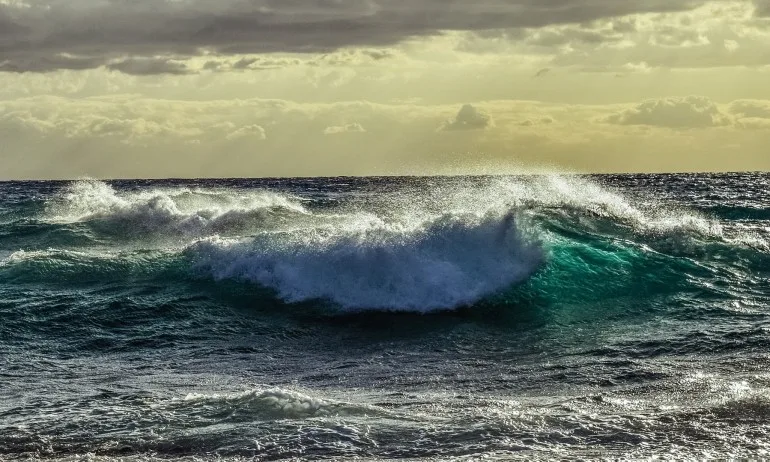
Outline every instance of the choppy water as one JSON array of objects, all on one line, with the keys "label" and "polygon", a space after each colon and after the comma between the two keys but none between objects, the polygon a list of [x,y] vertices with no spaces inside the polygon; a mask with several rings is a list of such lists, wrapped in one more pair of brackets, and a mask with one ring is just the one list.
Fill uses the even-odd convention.
[{"label": "choppy water", "polygon": [[549,176],[454,178],[34,182],[0,184],[0,459],[31,458],[110,460],[251,458],[424,459],[507,458],[770,457],[770,174],[727,174],[723,175]]}]

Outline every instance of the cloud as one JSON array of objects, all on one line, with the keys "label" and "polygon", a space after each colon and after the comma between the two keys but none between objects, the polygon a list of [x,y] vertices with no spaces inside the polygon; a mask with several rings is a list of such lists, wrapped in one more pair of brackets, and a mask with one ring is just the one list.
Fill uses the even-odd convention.
[{"label": "cloud", "polygon": [[172,74],[179,75],[186,74],[190,72],[185,64],[180,62],[165,58],[132,58],[109,64],[106,67],[110,70],[119,71],[126,74],[135,75]]},{"label": "cloud", "polygon": [[[20,72],[97,67],[122,59],[151,58],[158,56],[185,56],[257,54],[275,52],[327,52],[349,47],[384,47],[414,37],[435,35],[442,31],[480,31],[498,28],[536,28],[556,24],[574,24],[638,13],[688,10],[706,0],[642,0],[633,2],[610,0],[553,0],[546,2],[531,0],[484,0],[473,2],[447,2],[442,0],[224,0],[215,2],[206,0],[168,1],[148,0],[71,0],[40,0],[33,3],[0,2],[0,62],[3,70]],[[371,59],[386,57],[373,52]],[[596,40],[589,33],[582,40]]]},{"label": "cloud", "polygon": [[326,135],[331,135],[349,133],[362,133],[367,132],[362,125],[358,123],[351,123],[340,126],[330,126],[324,129],[323,133]]},{"label": "cloud", "polygon": [[770,17],[770,0],[754,0],[755,9],[754,14],[757,17]]},{"label": "cloud", "polygon": [[736,121],[736,126],[740,128],[746,129],[759,130],[770,130],[770,119],[766,118],[757,118],[749,117],[747,118],[741,118]]},{"label": "cloud", "polygon": [[643,102],[634,107],[612,115],[606,119],[609,123],[624,125],[643,125],[676,128],[700,128],[727,125],[730,121],[729,117],[722,113],[716,104],[708,98],[701,96],[689,96],[687,97],[674,97],[649,100]]},{"label": "cloud", "polygon": [[537,118],[530,118],[523,121],[517,125],[524,126],[547,125],[553,124],[556,121],[552,117],[548,116]]},{"label": "cloud", "polygon": [[104,64],[104,58],[83,56],[73,56],[65,53],[45,54],[16,55],[9,59],[3,59],[3,54],[2,47],[3,37],[0,33],[0,72],[47,72],[55,70],[81,70],[95,68]]},{"label": "cloud", "polygon": [[770,102],[765,100],[735,100],[729,106],[729,112],[740,118],[757,118],[770,119]]},{"label": "cloud", "polygon": [[574,43],[582,43],[594,46],[610,42],[617,42],[623,39],[623,34],[611,28],[603,29],[590,29],[577,26],[567,26],[560,28],[548,28],[536,31],[527,38],[527,43],[534,46],[545,47],[558,47]]},{"label": "cloud", "polygon": [[487,114],[481,111],[469,104],[464,104],[454,119],[447,121],[440,129],[445,131],[466,130],[474,130],[487,128],[489,126],[493,123],[492,118]]},{"label": "cloud", "polygon": [[[480,131],[484,136],[462,136],[475,132],[458,132],[456,136],[435,130],[458,106],[420,102],[376,103],[360,100],[332,103],[312,103],[273,99],[227,99],[204,101],[149,98],[124,95],[67,98],[48,96],[0,100],[0,135],[4,148],[0,166],[3,178],[70,178],[85,175],[109,177],[290,176],[459,173],[499,173],[498,166],[512,161],[520,165],[545,163],[591,172],[770,169],[767,147],[770,138],[769,119],[743,118],[734,123],[735,129],[712,128],[697,131],[661,129],[633,129],[597,121],[619,113],[619,105],[554,103],[525,100],[485,100],[477,105],[495,121],[495,130]],[[357,125],[373,129],[365,135],[324,136],[325,128]],[[522,120],[546,125],[551,118],[568,131],[545,126],[521,127]],[[460,112],[448,124],[469,119],[462,115],[482,113],[473,107]],[[728,109],[746,106],[745,100],[718,107],[731,118],[735,117]],[[750,107],[770,106],[770,101],[752,100]],[[366,156],[361,156],[361,139],[366,138]],[[729,147],[740,143],[741,150]]]},{"label": "cloud", "polygon": [[[535,60],[532,67],[557,69],[567,67],[582,71],[624,73],[623,66],[632,63],[646,62],[651,68],[694,68],[707,69],[750,66],[757,67],[770,65],[770,56],[767,52],[770,41],[770,21],[755,16],[757,10],[750,1],[734,0],[718,0],[705,4],[693,4],[693,10],[659,13],[639,14],[567,24],[551,24],[536,28],[508,28],[491,31],[478,31],[462,35],[456,49],[466,52],[516,55],[522,59],[543,58]],[[767,7],[766,13],[770,13],[770,0],[761,0]]]},{"label": "cloud", "polygon": [[770,101],[762,100],[735,100],[728,107],[728,111],[732,114],[735,119],[735,125],[740,128],[747,129],[752,129],[765,130],[770,129]]},{"label": "cloud", "polygon": [[671,24],[665,24],[657,27],[654,32],[650,37],[650,44],[662,47],[692,47],[702,45],[708,45],[710,42],[704,31],[699,29],[699,27],[687,26],[680,24],[675,25]]},{"label": "cloud", "polygon": [[234,140],[246,138],[254,139],[259,140],[264,140],[267,138],[265,130],[261,125],[251,124],[239,128],[227,134],[226,139],[229,140]]}]

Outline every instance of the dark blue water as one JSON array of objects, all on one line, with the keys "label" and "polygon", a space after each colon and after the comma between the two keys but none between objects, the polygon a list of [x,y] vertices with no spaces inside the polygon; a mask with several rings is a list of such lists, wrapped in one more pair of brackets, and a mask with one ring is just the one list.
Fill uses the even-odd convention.
[{"label": "dark blue water", "polygon": [[336,179],[28,182],[0,184],[0,459],[114,460],[317,459],[370,459],[524,458],[769,457],[770,446],[770,174],[546,176],[449,178],[342,178]]}]

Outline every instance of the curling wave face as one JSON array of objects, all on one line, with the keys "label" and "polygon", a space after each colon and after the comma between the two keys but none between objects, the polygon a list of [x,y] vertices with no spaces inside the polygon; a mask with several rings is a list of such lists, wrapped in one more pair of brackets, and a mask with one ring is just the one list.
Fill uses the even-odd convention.
[{"label": "curling wave face", "polygon": [[198,242],[189,248],[197,269],[207,272],[217,279],[236,278],[254,282],[273,289],[286,301],[294,302],[317,299],[331,301],[347,309],[377,309],[423,311],[452,308],[474,303],[484,297],[524,280],[537,269],[543,258],[541,249],[535,244],[526,241],[515,225],[513,215],[498,216],[491,214],[483,216],[466,214],[442,216],[428,222],[407,227],[403,224],[377,223],[363,229],[315,229],[256,236],[245,241],[226,242],[220,239]]}]

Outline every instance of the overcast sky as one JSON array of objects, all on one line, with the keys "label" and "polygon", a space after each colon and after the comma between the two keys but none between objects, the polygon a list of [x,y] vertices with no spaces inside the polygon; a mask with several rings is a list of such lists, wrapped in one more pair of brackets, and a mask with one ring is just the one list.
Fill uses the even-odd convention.
[{"label": "overcast sky", "polygon": [[615,0],[0,0],[0,178],[272,176],[491,173],[549,169],[590,172],[770,170],[770,1]]}]

